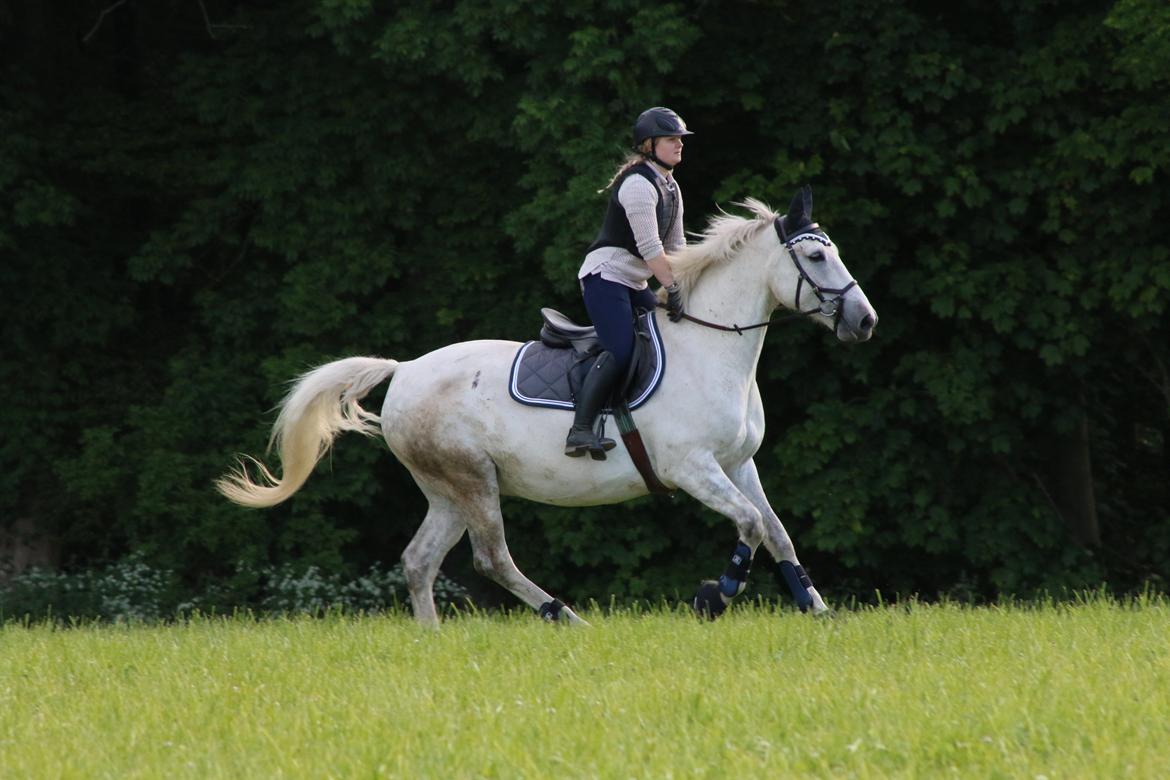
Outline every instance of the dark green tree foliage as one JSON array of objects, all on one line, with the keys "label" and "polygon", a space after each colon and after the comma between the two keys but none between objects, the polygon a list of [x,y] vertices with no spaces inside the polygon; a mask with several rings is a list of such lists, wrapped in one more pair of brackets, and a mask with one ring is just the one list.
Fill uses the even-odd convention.
[{"label": "dark green tree foliage", "polygon": [[[408,359],[453,340],[534,337],[541,304],[584,318],[574,274],[605,206],[599,193],[622,154],[631,119],[646,105],[672,105],[697,129],[681,171],[692,231],[713,211],[749,194],[782,207],[797,184],[813,183],[818,213],[882,317],[875,340],[852,349],[803,324],[771,330],[758,374],[769,417],[759,470],[809,569],[832,592],[1015,593],[1108,581],[1121,588],[1156,579],[1170,549],[1166,440],[1170,427],[1170,257],[1170,89],[1170,12],[1158,1],[954,3],[944,14],[921,2],[766,3],[491,2],[131,2],[61,7],[0,0],[0,232],[5,398],[0,470],[0,509],[6,522],[26,517],[59,543],[64,565],[92,566],[139,550],[198,587],[249,564],[298,562],[351,571],[396,558],[425,510],[407,472],[374,443],[345,438],[291,503],[261,514],[229,506],[210,487],[237,451],[260,452],[285,382],[316,363],[356,353]],[[506,503],[513,554],[534,579],[568,599],[671,595],[718,571],[735,540],[732,525],[689,500],[642,500],[623,507],[571,510]],[[467,553],[457,550],[448,571],[467,574]]]}]

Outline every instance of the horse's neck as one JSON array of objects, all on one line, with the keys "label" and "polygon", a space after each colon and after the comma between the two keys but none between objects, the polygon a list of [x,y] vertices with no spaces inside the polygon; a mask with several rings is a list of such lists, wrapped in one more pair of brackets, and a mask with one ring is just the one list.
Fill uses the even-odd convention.
[{"label": "horse's neck", "polygon": [[[770,292],[761,262],[753,262],[754,258],[742,257],[707,269],[688,296],[687,312],[695,317],[725,326],[746,326],[766,321],[774,311],[776,303]],[[686,343],[685,349],[694,349],[702,354],[702,361],[698,364],[723,373],[741,375],[748,381],[753,381],[767,328],[758,328],[740,333],[723,331],[688,323],[680,340]]]}]

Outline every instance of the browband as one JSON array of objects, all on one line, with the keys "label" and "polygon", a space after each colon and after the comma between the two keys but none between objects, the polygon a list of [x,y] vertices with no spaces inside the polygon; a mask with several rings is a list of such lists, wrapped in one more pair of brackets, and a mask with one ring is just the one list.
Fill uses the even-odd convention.
[{"label": "browband", "polygon": [[784,217],[777,217],[774,221],[774,226],[782,244],[789,246],[802,240],[815,240],[826,246],[832,246],[831,241],[815,221],[802,226],[797,232],[791,235],[787,234],[784,227]]}]

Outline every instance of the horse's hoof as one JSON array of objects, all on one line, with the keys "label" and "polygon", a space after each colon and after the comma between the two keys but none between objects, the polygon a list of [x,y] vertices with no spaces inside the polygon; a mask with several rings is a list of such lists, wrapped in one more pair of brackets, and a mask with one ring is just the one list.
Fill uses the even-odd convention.
[{"label": "horse's hoof", "polygon": [[553,600],[542,604],[538,611],[539,617],[546,622],[559,622],[562,611],[569,612],[566,608],[564,602],[554,598]]},{"label": "horse's hoof", "polygon": [[726,604],[721,595],[718,582],[713,580],[704,580],[700,585],[692,602],[692,608],[699,618],[713,620],[720,616],[726,609]]}]

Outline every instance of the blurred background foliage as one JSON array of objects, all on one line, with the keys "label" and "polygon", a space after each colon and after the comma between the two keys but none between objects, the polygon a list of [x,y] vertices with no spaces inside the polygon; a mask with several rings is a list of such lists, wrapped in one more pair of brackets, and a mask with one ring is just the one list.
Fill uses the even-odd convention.
[{"label": "blurred background foliage", "polygon": [[[1088,586],[1163,587],[1170,550],[1166,438],[1170,430],[1170,88],[1170,7],[1159,0],[1003,0],[949,4],[880,0],[660,3],[588,0],[567,4],[505,0],[404,1],[76,0],[58,3],[0,0],[0,315],[3,327],[0,525],[8,546],[65,571],[102,567],[129,558],[174,574],[178,596],[219,589],[242,569],[297,566],[352,575],[397,558],[426,509],[407,472],[376,443],[344,438],[295,500],[268,512],[242,511],[210,488],[238,451],[260,453],[286,381],[314,364],[352,354],[408,359],[455,340],[536,337],[542,304],[585,320],[574,274],[605,209],[601,189],[623,153],[632,120],[645,106],[669,105],[696,131],[680,170],[690,231],[746,195],[783,207],[798,184],[813,184],[818,214],[882,318],[874,341],[851,349],[809,325],[770,330],[758,374],[769,422],[758,470],[810,573],[830,596],[868,598],[876,591],[984,598]],[[506,501],[510,543],[521,569],[568,601],[676,597],[721,569],[736,537],[731,524],[683,497],[576,511]],[[515,603],[474,574],[465,541],[444,568],[485,603]],[[759,565],[752,589],[769,597],[777,582]]]}]

